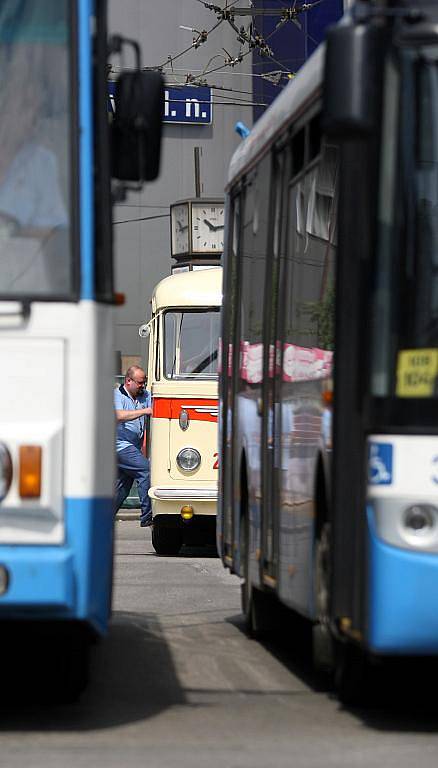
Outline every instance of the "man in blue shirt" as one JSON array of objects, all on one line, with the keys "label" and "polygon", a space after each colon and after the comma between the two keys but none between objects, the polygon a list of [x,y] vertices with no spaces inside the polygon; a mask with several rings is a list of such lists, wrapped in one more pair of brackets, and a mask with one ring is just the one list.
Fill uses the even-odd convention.
[{"label": "man in blue shirt", "polygon": [[133,365],[127,370],[123,384],[118,388],[114,390],[114,402],[117,425],[116,443],[118,474],[116,485],[115,502],[115,514],[130,492],[134,479],[137,483],[141,509],[141,526],[146,527],[152,524],[151,502],[148,493],[150,485],[150,475],[149,460],[144,457],[141,451],[145,429],[145,417],[152,414],[150,393],[145,389],[146,377],[144,370],[140,366]]}]

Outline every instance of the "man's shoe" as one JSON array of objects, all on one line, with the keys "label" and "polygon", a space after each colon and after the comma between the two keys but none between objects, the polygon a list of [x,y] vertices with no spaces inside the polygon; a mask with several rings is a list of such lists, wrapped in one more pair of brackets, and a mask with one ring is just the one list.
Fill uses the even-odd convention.
[{"label": "man's shoe", "polygon": [[143,519],[140,522],[140,526],[143,527],[150,527],[153,525],[153,521],[152,516],[151,518]]}]

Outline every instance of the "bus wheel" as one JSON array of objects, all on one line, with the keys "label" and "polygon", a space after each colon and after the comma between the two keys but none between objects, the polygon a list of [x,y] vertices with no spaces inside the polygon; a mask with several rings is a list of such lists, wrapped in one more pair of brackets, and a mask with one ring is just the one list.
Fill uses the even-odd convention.
[{"label": "bus wheel", "polygon": [[312,646],[313,662],[316,669],[322,672],[331,672],[334,667],[334,642],[329,623],[330,595],[330,584],[331,578],[330,565],[331,532],[329,522],[324,522],[319,535],[316,540],[315,553],[315,563],[314,570],[316,622],[312,630]]},{"label": "bus wheel", "polygon": [[157,519],[153,524],[152,533],[152,544],[155,550],[158,555],[167,555],[171,556],[179,554],[182,544],[182,534],[180,530],[162,525]]},{"label": "bus wheel", "polygon": [[368,676],[370,672],[370,665],[366,653],[358,646],[350,642],[337,642],[336,653],[335,678],[335,685],[339,698],[343,704],[349,706],[362,704],[367,699],[369,688],[369,683]]},{"label": "bus wheel", "polygon": [[46,679],[46,694],[51,701],[63,704],[76,702],[87,685],[89,677],[90,649],[92,641],[90,633],[81,627],[69,626],[59,632],[59,639],[56,645],[48,644],[47,648],[49,656],[47,667],[50,671],[49,679]]},{"label": "bus wheel", "polygon": [[240,570],[243,575],[243,582],[241,586],[241,601],[242,611],[245,622],[245,627],[249,635],[254,638],[261,638],[273,630],[273,608],[272,601],[269,596],[252,586],[249,574],[249,523],[246,515],[241,519],[240,534],[240,551],[243,562],[243,569]]}]

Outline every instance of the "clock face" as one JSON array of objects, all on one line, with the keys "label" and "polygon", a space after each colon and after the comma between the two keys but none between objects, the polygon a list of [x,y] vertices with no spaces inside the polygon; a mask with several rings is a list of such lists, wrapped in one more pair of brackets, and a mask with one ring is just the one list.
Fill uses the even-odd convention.
[{"label": "clock face", "polygon": [[192,234],[192,251],[198,253],[220,253],[223,251],[224,239],[224,207],[223,203],[214,204],[206,202],[204,203],[192,203],[192,218],[191,222]]},{"label": "clock face", "polygon": [[177,254],[184,254],[189,252],[189,227],[188,204],[186,203],[174,206],[171,209],[171,247],[172,255]]}]

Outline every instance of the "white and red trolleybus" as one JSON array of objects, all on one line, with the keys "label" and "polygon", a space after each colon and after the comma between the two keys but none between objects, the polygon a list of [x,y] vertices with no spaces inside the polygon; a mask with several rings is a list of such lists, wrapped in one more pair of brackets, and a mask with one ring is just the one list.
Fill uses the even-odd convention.
[{"label": "white and red trolleybus", "polygon": [[185,541],[214,542],[217,499],[218,456],[217,451],[217,411],[218,405],[217,378],[218,346],[222,284],[222,268],[214,267],[176,273],[166,278],[157,285],[152,296],[152,311],[148,369],[148,386],[151,390],[153,399],[153,413],[150,427],[151,489],[153,520],[152,542],[158,554],[176,554]]}]

